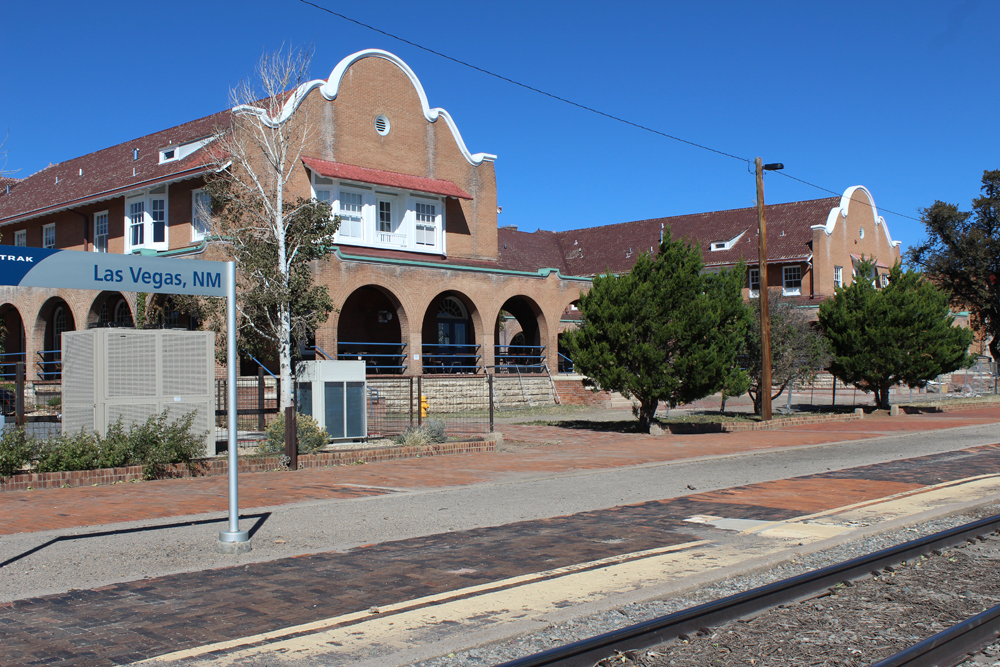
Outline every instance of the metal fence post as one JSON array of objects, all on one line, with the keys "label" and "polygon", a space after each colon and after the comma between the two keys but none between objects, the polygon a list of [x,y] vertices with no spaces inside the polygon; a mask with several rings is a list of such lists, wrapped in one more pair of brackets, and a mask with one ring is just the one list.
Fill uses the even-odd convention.
[{"label": "metal fence post", "polygon": [[257,403],[258,419],[258,431],[265,431],[265,397],[264,374],[264,369],[258,365]]},{"label": "metal fence post", "polygon": [[290,470],[297,470],[297,435],[296,412],[294,406],[290,406],[285,409],[285,453],[289,460],[288,466]]},{"label": "metal fence post", "polygon": [[16,362],[15,387],[15,404],[16,424],[23,427],[25,422],[24,414],[25,366],[24,362]]},{"label": "metal fence post", "polygon": [[490,433],[494,432],[494,403],[493,399],[494,395],[494,376],[491,374],[487,374],[488,382],[489,421],[489,431]]},{"label": "metal fence post", "polygon": [[417,390],[418,400],[417,398],[419,404],[417,412],[417,425],[420,426],[422,425],[423,410],[422,409],[423,392],[422,389],[422,376],[417,376]]},{"label": "metal fence post", "polygon": [[411,375],[409,378],[409,423],[411,428],[413,426],[414,418],[414,394],[413,379],[414,379]]}]

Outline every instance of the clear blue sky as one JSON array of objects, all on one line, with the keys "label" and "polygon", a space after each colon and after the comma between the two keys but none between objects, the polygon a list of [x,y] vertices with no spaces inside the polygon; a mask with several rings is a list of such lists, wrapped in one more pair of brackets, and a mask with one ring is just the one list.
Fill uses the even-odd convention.
[{"label": "clear blue sky", "polygon": [[[856,183],[869,187],[879,207],[918,218],[918,209],[941,199],[969,209],[984,170],[1000,168],[1000,67],[1000,3],[974,0],[885,2],[499,2],[315,2],[458,59],[605,112],[742,157],[784,162],[787,173],[839,193]],[[422,80],[431,104],[450,111],[472,152],[495,152],[502,225],[555,230],[754,205],[754,180],[746,164],[635,129],[519,88],[292,0],[226,2],[177,0],[170,2],[11,2],[2,10],[4,67],[0,71],[0,131],[9,130],[7,168],[23,178],[46,166],[218,111],[226,106],[228,87],[250,74],[259,55],[283,45],[315,45],[312,75],[324,79],[341,58],[362,48],[382,48],[401,56]],[[768,204],[823,197],[828,194],[770,173],[764,182]],[[891,234],[907,248],[924,237],[921,223],[884,212]]]}]

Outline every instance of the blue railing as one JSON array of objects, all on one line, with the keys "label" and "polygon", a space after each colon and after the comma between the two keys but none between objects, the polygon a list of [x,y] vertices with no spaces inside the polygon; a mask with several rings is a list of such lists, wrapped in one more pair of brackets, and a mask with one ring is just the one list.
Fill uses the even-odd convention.
[{"label": "blue railing", "polygon": [[542,372],[545,358],[544,354],[545,346],[513,345],[495,345],[495,367],[498,372],[511,372],[515,369],[519,372]]},{"label": "blue railing", "polygon": [[21,352],[16,352],[12,353],[6,353],[0,354],[0,379],[5,380],[16,380],[16,364],[25,361],[25,353]]},{"label": "blue railing", "polygon": [[422,346],[423,360],[423,373],[428,374],[477,373],[480,367],[481,355],[478,354],[480,346],[476,344],[426,344]]},{"label": "blue railing", "polygon": [[244,351],[244,353],[246,356],[257,364],[259,368],[261,368],[273,378],[276,379],[278,378],[270,371],[257,359],[252,355]]},{"label": "blue railing", "polygon": [[61,380],[61,350],[44,350],[35,352],[39,358],[35,363],[38,368],[37,375],[40,380]]},{"label": "blue railing", "polygon": [[575,368],[573,361],[567,356],[560,352],[558,355],[559,359],[558,368],[558,373],[573,373]]},{"label": "blue railing", "polygon": [[[406,343],[357,342],[339,341],[337,349],[337,359],[344,360],[356,359],[365,361],[367,374],[404,374],[406,367]],[[318,346],[314,348],[328,358],[332,358]]]}]

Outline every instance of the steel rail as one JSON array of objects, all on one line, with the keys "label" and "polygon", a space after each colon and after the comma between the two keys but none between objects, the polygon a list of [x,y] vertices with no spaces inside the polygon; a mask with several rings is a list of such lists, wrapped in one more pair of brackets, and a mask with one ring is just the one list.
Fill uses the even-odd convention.
[{"label": "steel rail", "polygon": [[[695,634],[713,626],[718,626],[764,610],[812,596],[843,582],[857,579],[922,555],[981,537],[991,532],[1000,532],[1000,514],[810,572],[637,624],[503,663],[496,667],[592,667],[599,661],[625,651],[647,648],[684,635]],[[917,667],[929,663],[897,663]]]},{"label": "steel rail", "polygon": [[945,667],[957,665],[968,658],[970,652],[978,650],[1000,636],[1000,604],[941,632],[875,664],[871,667]]}]

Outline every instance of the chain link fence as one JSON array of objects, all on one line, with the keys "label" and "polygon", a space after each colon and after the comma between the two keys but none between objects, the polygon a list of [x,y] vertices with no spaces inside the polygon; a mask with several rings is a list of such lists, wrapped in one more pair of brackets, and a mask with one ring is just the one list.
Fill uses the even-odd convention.
[{"label": "chain link fence", "polygon": [[492,430],[492,417],[490,397],[491,376],[472,375],[462,377],[423,376],[415,377],[369,377],[367,382],[368,396],[368,434],[370,438],[391,437],[401,434],[408,428],[419,426],[428,419],[444,421],[446,437],[453,440],[484,435]]}]

